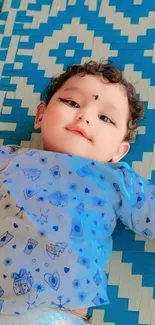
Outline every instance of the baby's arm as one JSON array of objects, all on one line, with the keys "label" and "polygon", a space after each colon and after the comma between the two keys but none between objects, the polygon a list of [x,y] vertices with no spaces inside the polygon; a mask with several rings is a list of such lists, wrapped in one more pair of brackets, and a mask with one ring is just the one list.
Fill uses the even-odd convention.
[{"label": "baby's arm", "polygon": [[119,191],[120,201],[116,208],[115,212],[116,212],[118,218],[133,231],[146,237],[150,239],[155,239],[155,186],[151,182],[146,180],[135,172],[134,170],[127,165],[124,167],[125,165],[119,168],[120,193]]}]

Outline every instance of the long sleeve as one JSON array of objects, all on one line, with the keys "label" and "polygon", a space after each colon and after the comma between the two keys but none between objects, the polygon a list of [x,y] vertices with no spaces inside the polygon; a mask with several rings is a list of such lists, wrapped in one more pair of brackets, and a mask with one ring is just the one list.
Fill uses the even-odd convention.
[{"label": "long sleeve", "polygon": [[155,239],[155,187],[150,181],[146,180],[135,172],[135,171],[126,164],[122,164],[122,166],[116,164],[112,167],[118,169],[117,172],[119,181],[118,182],[118,187],[116,187],[116,190],[119,194],[120,200],[118,205],[116,206],[115,211],[118,218],[133,231],[146,237],[150,239]]}]

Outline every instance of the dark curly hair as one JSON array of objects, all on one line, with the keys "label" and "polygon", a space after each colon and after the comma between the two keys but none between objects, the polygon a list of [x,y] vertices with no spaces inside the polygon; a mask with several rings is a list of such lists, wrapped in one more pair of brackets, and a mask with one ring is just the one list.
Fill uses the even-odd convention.
[{"label": "dark curly hair", "polygon": [[138,121],[144,117],[144,104],[136,95],[136,91],[133,85],[124,78],[123,72],[117,69],[114,64],[110,61],[100,61],[99,63],[92,61],[88,61],[82,65],[73,65],[69,66],[65,72],[57,76],[54,76],[51,80],[51,82],[42,94],[41,98],[43,98],[46,105],[50,102],[50,100],[56,91],[61,88],[62,85],[70,78],[75,75],[80,74],[81,77],[87,74],[93,75],[100,76],[107,79],[111,83],[118,83],[124,86],[126,90],[129,105],[130,117],[128,121],[128,131],[125,137],[125,141],[131,141],[135,139],[137,133]]}]

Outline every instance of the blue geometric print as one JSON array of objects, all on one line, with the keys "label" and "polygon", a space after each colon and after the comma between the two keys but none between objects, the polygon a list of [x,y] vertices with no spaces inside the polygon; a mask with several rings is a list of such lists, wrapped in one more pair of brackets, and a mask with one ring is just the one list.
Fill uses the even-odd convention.
[{"label": "blue geometric print", "polygon": [[123,2],[120,0],[110,0],[110,5],[116,7],[116,12],[121,12],[125,15],[123,16],[126,17],[131,18],[131,23],[133,24],[137,24],[139,23],[139,19],[143,17],[148,17],[149,12],[155,10],[155,4],[153,0],[150,0],[149,2],[146,0],[145,0],[139,5],[134,5],[134,1],[132,0],[128,0],[127,2]]},{"label": "blue geometric print", "polygon": [[[110,58],[120,69],[125,69],[127,77],[131,75],[138,93],[143,99],[146,106],[145,118],[140,122],[140,126],[144,131],[139,134],[135,143],[131,144],[131,151],[123,160],[134,166],[139,170],[143,166],[142,172],[148,171],[149,177],[155,184],[155,138],[154,134],[155,116],[155,49],[154,45],[155,35],[155,4],[154,0],[74,0],[63,0],[59,1],[53,0],[41,0],[31,1],[13,0],[9,2],[5,0],[0,15],[0,33],[2,37],[0,49],[0,144],[14,144],[18,145],[35,141],[38,133],[34,128],[34,118],[40,95],[53,75],[66,69],[69,64],[80,63],[90,58],[97,60]],[[150,243],[138,237],[119,223],[114,234],[114,260],[118,252],[122,253],[120,267],[131,263],[131,275],[141,278],[141,289],[152,288],[152,297],[146,300],[154,306],[155,299],[155,269],[154,265],[155,255],[154,242]],[[111,303],[104,308],[104,322],[119,325],[129,324],[134,325],[148,325],[153,324],[154,318],[142,315],[142,311],[147,315],[149,310],[142,305],[136,310],[130,310],[129,305],[131,298],[119,297],[120,284],[109,284],[108,292]],[[107,274],[110,279],[112,272],[108,270]]]}]

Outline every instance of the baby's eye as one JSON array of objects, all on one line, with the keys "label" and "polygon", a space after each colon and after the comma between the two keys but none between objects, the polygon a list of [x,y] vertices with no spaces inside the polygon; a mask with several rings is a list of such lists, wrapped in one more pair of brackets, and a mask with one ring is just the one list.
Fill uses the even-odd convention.
[{"label": "baby's eye", "polygon": [[67,99],[69,100],[61,98],[60,98],[58,99],[63,102],[68,104],[73,107],[80,108],[80,105],[76,102],[72,100]]},{"label": "baby's eye", "polygon": [[80,108],[80,105],[76,102],[72,100],[66,100],[69,105],[77,108]]},{"label": "baby's eye", "polygon": [[100,118],[101,120],[107,123],[115,124],[114,123],[114,122],[106,116],[105,115],[101,115]]}]

